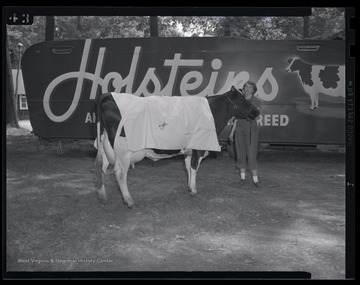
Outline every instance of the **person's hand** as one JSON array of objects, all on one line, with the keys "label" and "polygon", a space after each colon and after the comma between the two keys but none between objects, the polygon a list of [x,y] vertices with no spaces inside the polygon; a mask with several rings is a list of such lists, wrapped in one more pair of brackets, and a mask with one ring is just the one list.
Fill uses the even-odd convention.
[{"label": "person's hand", "polygon": [[231,134],[229,135],[229,139],[232,143],[234,140],[233,134]]}]

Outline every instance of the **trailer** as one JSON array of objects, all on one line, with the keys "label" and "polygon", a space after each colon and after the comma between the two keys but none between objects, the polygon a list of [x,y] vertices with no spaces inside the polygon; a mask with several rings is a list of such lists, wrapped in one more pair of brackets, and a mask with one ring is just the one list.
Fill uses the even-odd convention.
[{"label": "trailer", "polygon": [[[345,42],[338,40],[247,40],[236,38],[193,37],[189,38],[132,38],[110,39],[90,39],[44,42],[36,44],[26,50],[21,61],[29,111],[29,115],[34,134],[40,137],[50,139],[96,139],[96,121],[95,102],[100,94],[108,92],[124,92],[139,96],[212,96],[222,94],[229,90],[232,85],[240,89],[248,79],[257,82],[258,91],[256,95],[262,102],[261,114],[258,119],[260,142],[274,144],[299,144],[306,145],[329,144],[345,145]],[[231,126],[230,122],[219,136],[220,143],[226,142]]]}]

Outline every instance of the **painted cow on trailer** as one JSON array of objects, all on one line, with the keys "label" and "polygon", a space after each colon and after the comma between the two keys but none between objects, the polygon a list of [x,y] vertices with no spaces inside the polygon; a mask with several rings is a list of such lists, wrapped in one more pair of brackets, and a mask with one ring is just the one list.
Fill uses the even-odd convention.
[{"label": "painted cow on trailer", "polygon": [[288,60],[289,64],[285,71],[289,72],[293,72],[297,73],[305,91],[309,94],[311,102],[310,110],[312,110],[319,107],[318,96],[319,98],[319,93],[334,97],[345,97],[345,66],[341,65],[314,65],[307,63],[303,61],[299,58],[296,57]]},{"label": "painted cow on trailer", "polygon": [[[160,159],[167,158],[177,155],[184,155],[188,178],[188,185],[190,194],[194,195],[197,193],[196,186],[196,174],[202,160],[208,155],[208,151],[201,149],[192,149],[188,148],[179,150],[164,150],[149,148],[145,148],[133,151],[128,144],[125,128],[122,124],[123,117],[115,100],[118,96],[122,96],[122,93],[107,93],[100,96],[97,102],[97,138],[95,142],[98,151],[95,162],[95,166],[98,178],[101,186],[98,192],[98,198],[103,202],[107,202],[107,197],[105,189],[104,180],[109,163],[114,165],[114,170],[122,195],[124,202],[129,208],[133,208],[134,202],[129,192],[127,184],[127,175],[129,166],[136,162],[140,161],[146,157],[155,161]],[[206,97],[213,119],[216,135],[219,135],[226,125],[229,120],[233,117],[254,119],[259,115],[259,111],[250,103],[243,96],[234,86],[231,90],[221,95]],[[146,98],[138,97],[145,100]],[[200,134],[203,131],[199,130]]]}]

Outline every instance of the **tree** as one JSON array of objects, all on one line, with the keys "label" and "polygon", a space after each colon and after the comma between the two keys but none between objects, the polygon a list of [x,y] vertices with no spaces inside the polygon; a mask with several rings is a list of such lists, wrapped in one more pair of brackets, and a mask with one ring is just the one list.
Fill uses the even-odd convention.
[{"label": "tree", "polygon": [[158,17],[159,27],[159,36],[162,37],[181,37],[184,35],[178,29],[176,21],[173,20],[172,17]]},{"label": "tree", "polygon": [[[27,48],[31,45],[51,38],[52,30],[54,40],[77,39],[84,38],[115,38],[150,37],[150,16],[110,16],[106,17],[92,16],[63,16],[51,17],[35,16],[33,25],[27,26],[8,26],[9,44],[10,52],[16,50],[16,46],[19,41]],[[261,39],[281,40],[290,39],[304,39],[304,22],[303,17],[215,17],[211,16],[207,17],[161,16],[157,17],[159,37],[169,37],[190,36],[195,34],[199,36],[208,35],[219,37],[229,36],[256,40]],[[345,30],[344,8],[312,8],[312,15],[308,17],[309,21],[309,38],[316,37],[320,39],[329,38],[333,35]],[[54,18],[54,28],[51,28],[51,18]],[[16,66],[16,58],[12,59],[12,66]],[[45,35],[45,26],[46,26],[49,34]],[[178,26],[183,26],[180,31]]]},{"label": "tree", "polygon": [[52,41],[54,40],[55,22],[54,16],[46,16],[45,36],[45,41]]},{"label": "tree", "polygon": [[308,37],[318,37],[318,39],[326,39],[337,33],[345,30],[344,15],[344,8],[312,8],[312,15],[303,19],[303,17],[235,17],[231,16],[227,17],[172,17],[174,21],[181,24],[183,32],[193,34],[203,35],[210,34],[219,37],[229,36],[257,40],[281,40],[302,39]]},{"label": "tree", "polygon": [[[10,55],[13,55],[17,45],[20,41],[24,46],[24,50],[34,44],[46,40],[51,40],[51,33],[54,40],[59,40],[92,38],[96,39],[111,38],[150,37],[150,16],[110,16],[106,17],[92,16],[59,16],[55,17],[35,16],[33,25],[27,26],[7,26]],[[224,17],[202,17],[161,16],[157,17],[159,37],[172,37],[212,35],[218,37],[230,36],[256,40],[287,40],[304,38],[304,21],[302,17],[234,17],[230,16]],[[309,38],[324,39],[330,38],[336,34],[340,34],[345,31],[344,8],[312,8],[312,15],[308,17],[309,21],[308,28]],[[18,57],[14,56],[10,59],[14,69],[17,65]],[[180,25],[182,29],[178,30]]]},{"label": "tree", "polygon": [[150,23],[149,21],[150,29],[150,37],[158,37],[158,17],[156,16],[150,16]]},{"label": "tree", "polygon": [[177,24],[181,24],[182,28],[182,32],[189,34],[206,35],[214,35],[214,31],[215,31],[219,24],[219,21],[223,18],[221,17],[209,17],[201,16],[202,17],[191,16],[187,17],[179,16],[169,18],[166,23],[172,27],[176,27]]},{"label": "tree", "polygon": [[324,39],[329,38],[333,35],[345,30],[345,25],[344,8],[312,8],[313,13],[309,18],[310,24],[310,37],[318,37],[319,39],[323,38]]},{"label": "tree", "polygon": [[[8,25],[7,27],[7,31],[9,47],[10,55],[14,54],[15,55],[18,43],[22,43],[24,46],[24,50],[25,50],[32,45],[36,43],[41,42],[45,40],[45,17],[34,17],[34,22],[31,26],[23,25],[12,26]],[[12,68],[16,68],[18,64],[18,56],[13,56],[11,60]]]},{"label": "tree", "polygon": [[309,36],[310,25],[309,16],[305,16],[304,18],[303,16],[304,25],[304,29],[303,36],[304,38],[308,38]]},{"label": "tree", "polygon": [[12,127],[19,128],[18,117],[16,110],[16,99],[14,93],[11,63],[10,56],[8,40],[7,33],[6,34],[6,124],[7,124]]}]

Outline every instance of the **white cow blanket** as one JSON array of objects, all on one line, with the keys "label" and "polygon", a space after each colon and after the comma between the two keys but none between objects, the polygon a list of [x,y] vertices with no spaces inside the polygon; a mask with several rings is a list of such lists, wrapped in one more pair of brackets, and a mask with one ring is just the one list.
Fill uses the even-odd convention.
[{"label": "white cow blanket", "polygon": [[207,99],[203,97],[193,96],[180,97],[176,96],[171,97],[163,96],[138,97],[130,94],[122,93],[111,93],[120,111],[122,118],[119,128],[124,127],[127,141],[128,148],[132,151],[148,148],[162,149],[164,150],[189,148],[193,149],[213,151],[219,151],[221,150],[219,145],[215,127],[215,123]]}]

